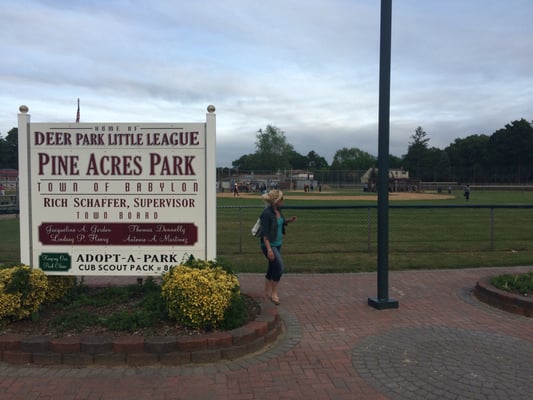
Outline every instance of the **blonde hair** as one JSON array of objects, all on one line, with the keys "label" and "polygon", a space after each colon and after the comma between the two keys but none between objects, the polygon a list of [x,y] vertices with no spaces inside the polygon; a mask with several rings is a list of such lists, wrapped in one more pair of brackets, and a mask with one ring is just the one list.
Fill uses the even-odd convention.
[{"label": "blonde hair", "polygon": [[283,200],[283,194],[282,190],[274,189],[262,195],[262,198],[264,202],[270,204],[270,205],[274,205],[278,203],[282,200]]}]

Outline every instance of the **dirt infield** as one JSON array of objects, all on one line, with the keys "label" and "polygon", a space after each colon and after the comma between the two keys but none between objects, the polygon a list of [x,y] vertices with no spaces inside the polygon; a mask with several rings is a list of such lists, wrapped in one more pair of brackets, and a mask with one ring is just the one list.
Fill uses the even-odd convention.
[{"label": "dirt infield", "polygon": [[[333,192],[311,193],[305,193],[291,192],[283,196],[289,200],[351,200],[360,201],[377,200],[377,194],[359,195],[347,195],[340,193]],[[442,194],[430,193],[398,192],[392,192],[389,197],[390,200],[442,200],[455,198],[455,196]],[[258,198],[260,193],[240,193],[239,197],[248,198]],[[227,198],[234,197],[233,193],[229,192],[222,193],[218,193],[216,197],[222,197]]]}]

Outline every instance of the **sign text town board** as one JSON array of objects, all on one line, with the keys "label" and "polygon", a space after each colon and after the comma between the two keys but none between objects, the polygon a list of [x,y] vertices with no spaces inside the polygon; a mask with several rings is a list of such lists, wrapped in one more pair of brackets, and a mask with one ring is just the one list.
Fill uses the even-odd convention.
[{"label": "sign text town board", "polygon": [[21,262],[55,275],[159,275],[192,255],[196,258],[210,260],[216,258],[216,181],[215,172],[216,120],[213,111],[206,114],[206,123],[32,123],[25,107],[21,106],[19,117],[19,149]]}]

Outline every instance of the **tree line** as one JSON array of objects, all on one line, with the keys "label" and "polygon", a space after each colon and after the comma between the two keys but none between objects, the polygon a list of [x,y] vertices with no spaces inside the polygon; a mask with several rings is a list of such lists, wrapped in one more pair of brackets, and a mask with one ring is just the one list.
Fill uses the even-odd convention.
[{"label": "tree line", "polygon": [[[427,182],[448,182],[525,183],[533,183],[533,123],[521,118],[508,124],[490,135],[478,134],[456,139],[444,149],[429,146],[430,137],[420,125],[410,137],[407,154],[398,157],[390,154],[389,163],[390,168],[407,170],[411,177]],[[331,165],[315,151],[311,151],[306,155],[299,154],[288,141],[284,132],[271,124],[264,129],[259,129],[256,135],[255,152],[240,157],[232,162],[233,171],[228,173],[274,173],[293,170],[304,170],[331,180],[349,181],[355,178],[354,171],[363,171],[377,167],[377,157],[355,147],[349,148],[345,147],[336,151]],[[0,169],[18,169],[18,128],[12,128],[5,137],[0,137]]]},{"label": "tree line", "polygon": [[[478,134],[456,139],[444,149],[429,146],[430,137],[419,125],[410,137],[407,154],[398,157],[390,154],[389,163],[390,169],[401,169],[409,172],[409,176],[427,182],[456,182],[465,183],[469,182],[502,183],[533,183],[533,123],[521,118],[508,124],[490,135]],[[377,168],[377,157],[355,147],[337,150],[330,165],[316,151],[311,151],[306,155],[299,154],[287,140],[285,133],[275,126],[269,125],[257,132],[254,153],[244,155],[232,162],[232,167],[238,172],[272,173],[277,171],[304,170],[311,172],[316,176],[326,176],[328,180],[349,181],[355,177],[353,171],[366,171],[370,168]]]}]

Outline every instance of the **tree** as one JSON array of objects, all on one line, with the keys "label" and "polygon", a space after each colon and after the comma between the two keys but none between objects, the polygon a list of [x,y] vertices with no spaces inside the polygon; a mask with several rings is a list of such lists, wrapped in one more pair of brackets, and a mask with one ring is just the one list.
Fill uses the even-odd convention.
[{"label": "tree", "polygon": [[494,132],[490,138],[488,145],[490,157],[494,165],[500,168],[511,167],[516,173],[508,173],[508,177],[519,182],[525,178],[529,178],[533,172],[533,125],[524,119],[505,125],[505,128]]},{"label": "tree", "polygon": [[334,156],[333,161],[331,167],[332,170],[363,170],[365,171],[374,166],[375,166],[377,159],[376,157],[364,151],[357,148],[342,148],[341,150],[337,150]]},{"label": "tree", "polygon": [[395,156],[391,154],[389,156],[389,168],[394,169],[399,169],[403,168],[403,158]]},{"label": "tree", "polygon": [[409,137],[413,140],[409,144],[407,153],[404,157],[405,167],[409,172],[417,178],[422,179],[422,172],[425,159],[428,154],[428,148],[429,138],[421,126],[416,128],[416,129],[414,134]]},{"label": "tree", "polygon": [[318,171],[320,170],[327,169],[328,168],[328,164],[324,157],[321,156],[314,151],[311,151],[307,154],[306,159],[307,157],[308,168],[314,171]]},{"label": "tree", "polygon": [[18,169],[18,128],[12,128],[7,134],[6,138],[0,138],[0,168],[13,169]]},{"label": "tree", "polygon": [[458,138],[444,150],[448,156],[452,171],[450,180],[461,182],[469,182],[481,179],[488,180],[488,169],[491,164],[489,157],[488,146],[490,138],[486,135],[471,135],[465,138]]},{"label": "tree", "polygon": [[265,130],[260,129],[256,136],[256,152],[242,157],[232,162],[233,167],[243,170],[266,171],[272,172],[282,170],[288,170],[292,168],[291,163],[291,159],[295,162],[300,162],[300,155],[294,151],[293,146],[288,143],[283,131],[269,124]]},{"label": "tree", "polygon": [[425,181],[430,181],[439,182],[450,181],[451,172],[451,168],[449,158],[446,151],[439,149],[435,147],[431,147],[426,154],[425,159],[424,174],[420,178]]},{"label": "tree", "polygon": [[260,129],[256,137],[256,153],[259,158],[259,161],[265,170],[278,171],[276,170],[290,169],[290,164],[289,160],[291,154],[294,150],[293,146],[287,142],[284,132],[277,128],[268,124],[265,130]]},{"label": "tree", "polygon": [[233,168],[244,171],[257,171],[262,169],[257,154],[242,155],[239,159],[233,161],[232,164]]}]

